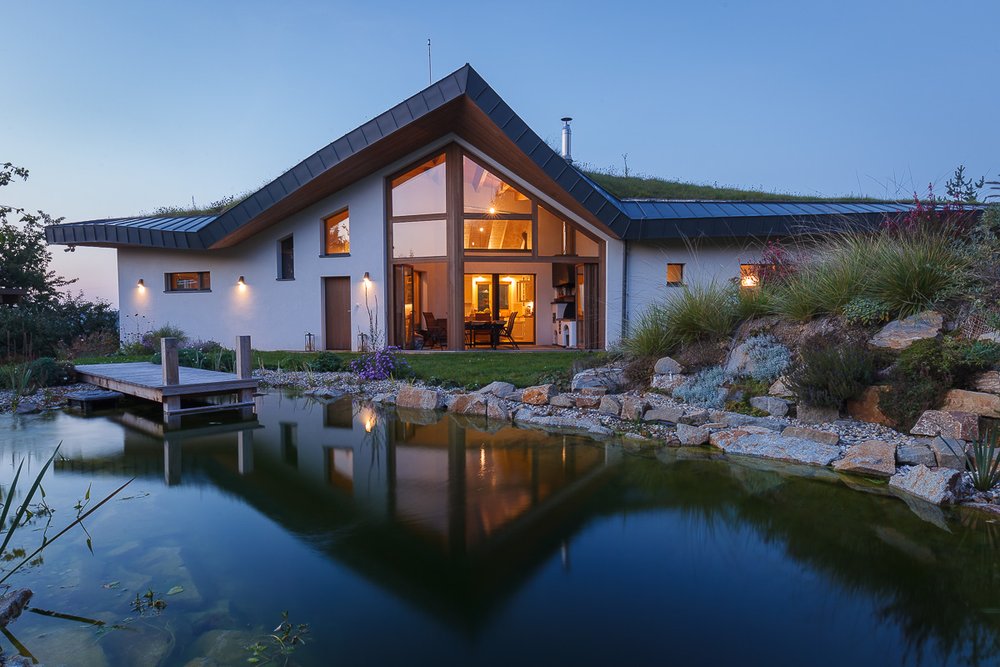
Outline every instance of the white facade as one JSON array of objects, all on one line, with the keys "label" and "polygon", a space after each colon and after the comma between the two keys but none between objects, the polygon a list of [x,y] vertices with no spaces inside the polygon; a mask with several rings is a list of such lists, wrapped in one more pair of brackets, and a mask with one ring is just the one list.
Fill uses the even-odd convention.
[{"label": "white facade", "polygon": [[[377,315],[383,335],[392,325],[385,290],[389,276],[386,247],[386,197],[387,177],[438,148],[454,141],[483,161],[511,174],[510,169],[454,136],[447,136],[229,248],[207,251],[124,247],[117,249],[122,341],[167,324],[179,327],[193,340],[214,340],[229,346],[236,335],[249,334],[258,350],[303,350],[307,332],[315,335],[315,349],[326,349],[323,277],[350,277],[352,300],[352,348],[359,349],[358,334],[369,332],[368,307]],[[520,181],[517,186],[606,243],[606,276],[602,297],[606,315],[604,338],[611,345],[620,338],[622,320],[623,242],[601,232],[528,184]],[[536,300],[546,305],[552,290],[549,264],[527,264],[469,257],[466,261],[470,271],[536,272]],[[348,207],[350,216],[350,255],[323,257],[323,219]],[[165,274],[182,272],[210,272],[211,290],[202,292],[170,292],[165,289]],[[294,280],[279,280],[279,241],[291,235],[294,240]],[[552,337],[550,316],[547,307],[540,305],[535,322],[535,341],[540,344],[550,344]],[[365,272],[370,275],[366,304]],[[451,313],[435,313],[447,319]],[[242,275],[245,285],[237,284]]]}]

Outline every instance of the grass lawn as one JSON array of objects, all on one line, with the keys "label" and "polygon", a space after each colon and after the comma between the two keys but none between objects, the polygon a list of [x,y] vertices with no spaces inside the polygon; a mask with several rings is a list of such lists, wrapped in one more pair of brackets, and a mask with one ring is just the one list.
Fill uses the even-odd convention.
[{"label": "grass lawn", "polygon": [[[575,368],[598,365],[606,359],[606,354],[598,352],[556,351],[524,352],[490,351],[473,351],[469,352],[400,354],[409,364],[415,378],[433,384],[477,388],[496,380],[509,382],[519,387],[551,382],[567,387]],[[305,370],[307,364],[315,359],[319,353],[253,350],[253,367],[270,369]],[[76,359],[75,364],[119,363],[150,360],[150,356],[111,356]],[[358,355],[354,353],[337,353],[346,365]]]}]

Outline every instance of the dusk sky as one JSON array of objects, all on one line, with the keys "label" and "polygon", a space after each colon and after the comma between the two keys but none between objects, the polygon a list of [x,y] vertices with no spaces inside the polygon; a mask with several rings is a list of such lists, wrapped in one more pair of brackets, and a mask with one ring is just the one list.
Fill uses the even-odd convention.
[{"label": "dusk sky", "polygon": [[[311,153],[428,84],[427,39],[432,39],[434,80],[469,62],[539,135],[556,143],[562,115],[574,116],[574,158],[592,167],[621,171],[624,152],[631,172],[692,181],[824,196],[859,194],[905,198],[933,181],[940,189],[955,166],[963,162],[974,176],[1000,173],[1000,89],[994,84],[1000,59],[1000,3],[994,1],[678,2],[492,2],[168,2],[0,2],[0,160],[30,168],[31,179],[0,190],[0,201],[76,220],[132,215],[166,205],[202,204],[259,187]],[[54,266],[88,295],[117,302],[114,251],[54,247]]]}]

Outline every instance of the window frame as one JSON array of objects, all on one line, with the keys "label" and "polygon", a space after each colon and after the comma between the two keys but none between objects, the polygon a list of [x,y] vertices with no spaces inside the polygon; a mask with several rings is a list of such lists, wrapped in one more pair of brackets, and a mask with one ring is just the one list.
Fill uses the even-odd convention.
[{"label": "window frame", "polygon": [[394,223],[412,223],[445,221],[446,233],[450,214],[449,207],[452,203],[448,198],[448,191],[446,185],[445,198],[445,212],[408,215],[395,215],[393,208],[393,196],[394,182],[403,176],[425,164],[443,157],[443,162],[439,163],[444,165],[446,184],[449,177],[449,170],[453,168],[447,146],[431,152],[385,178],[385,198],[386,212],[385,219],[386,251],[389,265],[400,264],[411,264],[417,261],[422,262],[445,261],[449,259],[446,243],[445,253],[440,255],[413,257],[406,256],[396,257],[395,252]]},{"label": "window frame", "polygon": [[[171,294],[198,293],[207,293],[211,292],[211,271],[174,271],[174,272],[164,272],[164,293]],[[171,277],[182,274],[194,274],[198,276],[198,287],[193,289],[176,289],[172,288],[173,281]],[[209,287],[203,287],[206,283]]]},{"label": "window frame", "polygon": [[[277,240],[276,244],[277,248],[277,272],[276,281],[295,281],[294,242],[294,234],[290,234]],[[284,261],[285,259],[284,244],[290,241],[291,247],[289,255],[290,259],[290,275],[286,277],[284,273],[285,266]]]},{"label": "window frame", "polygon": [[[685,284],[684,279],[685,263],[673,262],[668,262],[666,265],[666,287],[683,287]],[[680,281],[670,281],[670,267],[680,267]]]},{"label": "window frame", "polygon": [[[333,212],[322,217],[320,229],[321,233],[321,252],[320,257],[345,257],[350,256],[350,206],[345,206]],[[329,221],[340,216],[344,216],[334,224],[340,224],[343,220],[347,220],[347,246],[348,248],[346,252],[328,252]]]}]

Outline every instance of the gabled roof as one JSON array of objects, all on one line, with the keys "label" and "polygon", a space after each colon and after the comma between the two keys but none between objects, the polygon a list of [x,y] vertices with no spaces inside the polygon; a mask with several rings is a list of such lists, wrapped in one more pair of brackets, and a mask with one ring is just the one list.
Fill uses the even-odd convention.
[{"label": "gabled roof", "polygon": [[48,243],[193,249],[212,249],[230,246],[452,131],[475,145],[492,148],[495,157],[518,168],[519,174],[581,216],[619,239],[638,239],[786,234],[801,226],[817,228],[846,216],[869,222],[871,217],[909,208],[904,205],[816,203],[683,202],[619,200],[550,148],[503,100],[468,63],[456,71],[314,153],[230,209],[216,216],[176,217],[137,217],[88,221],[46,226]]}]

